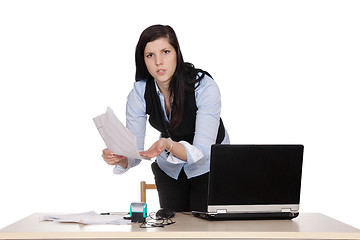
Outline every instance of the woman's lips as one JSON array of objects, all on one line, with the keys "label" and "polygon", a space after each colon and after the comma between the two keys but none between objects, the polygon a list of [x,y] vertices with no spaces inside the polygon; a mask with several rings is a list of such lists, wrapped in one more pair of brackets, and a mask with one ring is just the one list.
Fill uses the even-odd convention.
[{"label": "woman's lips", "polygon": [[167,72],[166,71],[165,69],[159,69],[158,71],[157,69],[157,74],[162,75],[163,75]]}]

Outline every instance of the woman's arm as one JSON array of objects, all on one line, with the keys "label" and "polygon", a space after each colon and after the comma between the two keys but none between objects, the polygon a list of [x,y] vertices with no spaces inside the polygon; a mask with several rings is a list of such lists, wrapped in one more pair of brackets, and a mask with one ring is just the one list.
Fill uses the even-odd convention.
[{"label": "woman's arm", "polygon": [[171,153],[178,158],[184,161],[187,161],[187,156],[185,147],[181,144],[172,140],[169,138],[161,138],[153,144],[149,149],[145,151],[141,151],[140,154],[142,156],[148,157],[150,158],[155,157],[161,154],[164,150]]},{"label": "woman's arm", "polygon": [[214,80],[206,76],[195,91],[196,103],[198,108],[196,118],[196,122],[194,140],[192,145],[185,141],[175,142],[169,139],[163,138],[160,139],[156,142],[146,151],[140,152],[140,155],[148,157],[154,157],[159,155],[165,150],[170,151],[168,161],[175,163],[180,163],[181,161],[185,161],[191,164],[198,161],[203,158],[209,158],[210,150],[211,145],[215,143],[218,131],[221,108],[221,97],[219,89]]},{"label": "woman's arm", "polygon": [[211,145],[215,144],[217,136],[220,121],[221,105],[221,96],[220,91],[216,83],[211,77],[205,76],[201,81],[200,85],[196,88],[195,92],[196,104],[198,109],[196,116],[195,133],[192,145],[187,142],[179,142],[185,146],[187,153],[187,163],[192,164],[202,160],[202,161],[210,159],[210,153]]},{"label": "woman's arm", "polygon": [[[144,97],[143,99],[146,83],[143,81],[139,81],[134,84],[134,87],[127,97],[126,118],[126,125],[129,130],[136,136],[137,148],[143,151],[144,145],[145,134],[146,128],[146,123],[147,119],[145,111],[145,102]],[[141,160],[139,159],[127,158],[126,156],[122,156],[116,155],[107,149],[103,149],[103,155],[104,161],[110,165],[115,165],[114,169],[114,173],[121,174],[125,172],[129,169],[139,164]]]},{"label": "woman's arm", "polygon": [[[144,149],[144,145],[146,129],[146,123],[147,119],[146,112],[146,105],[144,95],[146,85],[146,81],[139,81],[134,83],[134,88],[129,94],[127,98],[126,113],[126,127],[136,136],[137,149],[142,150]],[[128,158],[128,165],[126,170],[139,164],[142,161],[139,159]]]}]

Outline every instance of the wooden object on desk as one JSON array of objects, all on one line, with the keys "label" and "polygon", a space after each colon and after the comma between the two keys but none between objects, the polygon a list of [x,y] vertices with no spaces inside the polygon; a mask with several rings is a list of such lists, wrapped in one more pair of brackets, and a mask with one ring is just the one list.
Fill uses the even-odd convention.
[{"label": "wooden object on desk", "polygon": [[146,203],[146,190],[149,189],[156,189],[156,185],[154,184],[148,184],[144,181],[141,181],[140,184],[141,201],[142,202]]},{"label": "wooden object on desk", "polygon": [[228,221],[210,221],[194,217],[189,214],[177,213],[173,220],[177,223],[160,228],[140,228],[140,224],[136,223],[125,225],[84,225],[73,223],[61,223],[38,220],[49,213],[36,213],[21,220],[0,230],[0,239],[175,239],[254,239],[331,239],[360,239],[360,230],[350,226],[322,214],[316,213],[300,213],[299,217],[292,220]]}]

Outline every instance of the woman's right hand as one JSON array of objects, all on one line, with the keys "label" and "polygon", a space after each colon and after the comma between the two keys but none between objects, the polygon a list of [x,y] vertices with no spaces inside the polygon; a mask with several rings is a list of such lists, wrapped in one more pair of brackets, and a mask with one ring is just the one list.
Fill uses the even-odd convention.
[{"label": "woman's right hand", "polygon": [[103,150],[103,152],[102,156],[105,162],[110,165],[119,165],[124,168],[127,168],[128,163],[128,159],[126,156],[118,155],[115,154],[107,148]]}]

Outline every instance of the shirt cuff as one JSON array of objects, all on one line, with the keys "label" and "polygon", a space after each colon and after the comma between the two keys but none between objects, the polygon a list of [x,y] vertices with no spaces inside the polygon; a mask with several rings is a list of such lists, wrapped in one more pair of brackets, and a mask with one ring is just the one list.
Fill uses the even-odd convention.
[{"label": "shirt cuff", "polygon": [[122,174],[126,172],[130,169],[133,164],[134,159],[130,158],[128,158],[128,163],[127,168],[124,168],[119,165],[115,165],[113,169],[113,173],[116,174]]},{"label": "shirt cuff", "polygon": [[182,164],[186,162],[176,157],[171,153],[170,153],[167,158],[167,160],[169,163],[176,164]]},{"label": "shirt cuff", "polygon": [[[202,152],[196,147],[192,145],[185,141],[180,141],[179,143],[183,145],[185,147],[187,155],[187,163],[190,164],[195,163],[200,160],[204,156]],[[181,164],[186,162],[176,157],[171,153],[170,153],[167,159],[168,162],[175,164]]]}]

